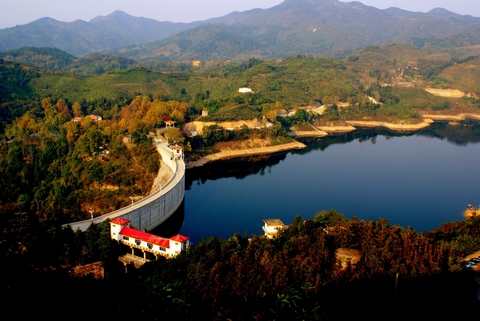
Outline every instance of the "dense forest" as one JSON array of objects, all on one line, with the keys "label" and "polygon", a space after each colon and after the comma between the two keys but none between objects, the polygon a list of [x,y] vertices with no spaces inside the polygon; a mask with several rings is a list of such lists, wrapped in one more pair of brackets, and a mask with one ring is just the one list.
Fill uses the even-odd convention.
[{"label": "dense forest", "polygon": [[[298,215],[283,233],[272,240],[259,235],[250,240],[237,234],[226,240],[207,237],[173,259],[162,259],[148,263],[138,270],[130,266],[128,274],[119,273],[123,268],[116,259],[119,253],[118,245],[109,239],[109,223],[105,222],[90,227],[85,233],[36,225],[33,219],[24,214],[21,221],[13,218],[12,214],[2,213],[1,225],[3,230],[2,255],[2,283],[9,306],[16,307],[25,299],[30,301],[31,309],[17,311],[18,316],[25,317],[37,314],[39,309],[48,310],[49,315],[56,318],[75,311],[76,317],[112,317],[123,320],[139,317],[148,320],[166,319],[193,320],[345,320],[353,318],[383,319],[387,316],[417,320],[449,316],[474,317],[480,307],[476,294],[479,287],[472,272],[465,269],[463,260],[464,256],[480,246],[480,221],[477,217],[460,222],[446,224],[426,234],[392,225],[385,219],[376,221],[348,220],[334,210],[318,212],[313,220],[304,220]],[[68,276],[73,266],[92,262],[100,259],[109,272],[106,280],[96,281],[88,277],[78,279]],[[358,260],[343,259],[336,254],[339,249],[357,250],[359,254]],[[44,296],[46,286],[51,296]]]}]

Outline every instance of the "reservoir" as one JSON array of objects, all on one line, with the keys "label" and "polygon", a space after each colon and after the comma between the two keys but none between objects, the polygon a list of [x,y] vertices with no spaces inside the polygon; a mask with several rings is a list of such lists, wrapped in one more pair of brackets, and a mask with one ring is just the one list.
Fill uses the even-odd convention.
[{"label": "reservoir", "polygon": [[195,244],[203,237],[229,238],[236,232],[250,236],[262,233],[263,218],[278,218],[289,225],[297,214],[306,219],[313,219],[315,213],[333,208],[347,217],[369,220],[387,218],[390,223],[412,228],[418,231],[428,231],[446,222],[463,220],[467,204],[480,207],[480,125],[465,123],[454,126],[442,123],[412,134],[399,134],[376,130],[360,130],[339,136],[306,141],[307,149],[250,158],[215,162],[187,171],[185,196],[180,233],[189,236]]}]

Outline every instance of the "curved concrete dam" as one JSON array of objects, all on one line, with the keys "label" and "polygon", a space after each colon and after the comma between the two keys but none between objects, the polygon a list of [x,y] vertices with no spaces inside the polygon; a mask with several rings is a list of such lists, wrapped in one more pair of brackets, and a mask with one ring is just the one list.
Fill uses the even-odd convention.
[{"label": "curved concrete dam", "polygon": [[158,190],[138,201],[120,209],[91,219],[66,224],[63,226],[70,226],[74,231],[78,229],[85,231],[93,223],[97,224],[107,219],[111,220],[120,217],[130,220],[132,226],[140,230],[150,230],[161,224],[175,212],[181,204],[184,198],[185,192],[185,164],[182,157],[175,154],[173,150],[163,143],[156,143],[157,148],[162,158],[163,163],[170,167],[174,173],[170,180]]}]

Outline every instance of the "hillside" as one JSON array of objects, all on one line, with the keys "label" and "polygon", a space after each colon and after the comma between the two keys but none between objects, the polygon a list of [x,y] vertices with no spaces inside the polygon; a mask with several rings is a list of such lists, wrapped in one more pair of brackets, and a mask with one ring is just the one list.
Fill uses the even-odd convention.
[{"label": "hillside", "polygon": [[[67,98],[71,101],[91,100],[109,97],[114,100],[120,97],[130,97],[140,94],[187,102],[201,109],[206,107],[217,119],[226,120],[235,119],[238,115],[246,112],[245,108],[237,108],[243,106],[268,109],[277,104],[281,104],[286,110],[303,106],[313,106],[314,102],[320,102],[325,104],[346,103],[352,106],[366,104],[365,94],[373,95],[387,103],[386,96],[397,97],[393,105],[420,109],[439,108],[445,104],[447,99],[429,94],[425,88],[454,89],[479,98],[478,69],[478,58],[470,58],[459,60],[448,54],[430,54],[423,50],[407,45],[389,45],[381,47],[368,47],[341,59],[322,58],[294,57],[275,62],[251,59],[243,63],[224,62],[216,65],[211,63],[206,67],[185,66],[186,71],[154,72],[148,69],[150,62],[141,67],[112,71],[92,77],[80,78],[64,74],[45,74],[29,83],[36,92],[50,97]],[[92,64],[81,65],[79,61],[87,61],[87,57],[68,66],[68,73],[76,70],[72,67],[76,64],[83,70],[90,68],[103,68],[98,59],[105,60],[108,56],[97,56]],[[458,98],[449,102],[451,107],[466,108],[474,107],[477,102]],[[125,58],[117,58],[112,65],[119,69],[142,65],[127,61],[123,67],[119,65],[119,60]],[[237,92],[239,87],[251,87],[253,94],[242,95]],[[251,119],[256,113],[247,112],[242,119]],[[377,84],[390,86],[378,89],[371,89]],[[351,110],[357,115],[359,110]]]},{"label": "hillside", "polygon": [[151,19],[131,16],[121,11],[116,11],[109,15],[97,17],[88,22],[80,20],[67,23],[48,18],[42,18],[27,24],[0,30],[0,51],[4,51],[24,47],[47,47],[58,48],[68,52],[73,55],[80,56],[92,53],[114,49],[131,45],[147,43],[159,40],[173,34],[197,25],[197,23],[187,24],[182,23],[162,22]]},{"label": "hillside", "polygon": [[[408,43],[437,50],[449,51],[461,57],[479,50],[474,48],[480,43],[476,31],[480,26],[480,18],[460,15],[439,8],[426,13],[415,13],[393,8],[382,10],[355,2],[341,2],[337,0],[288,0],[269,9],[259,9],[232,13],[226,16],[187,24],[182,23],[160,22],[149,19],[134,17],[118,11],[104,17],[98,17],[88,22],[78,20],[70,23],[61,22],[48,18],[43,18],[25,25],[0,30],[0,52],[25,46],[60,48],[76,56],[99,52],[141,60],[159,60],[168,61],[202,59],[209,60],[230,59],[245,60],[253,56],[266,59],[281,58],[299,54],[313,56],[341,56],[371,45],[389,42]],[[461,45],[463,50],[452,49]]]},{"label": "hillside", "polygon": [[[162,41],[144,46],[124,49],[111,53],[133,58],[175,60],[206,59],[245,59],[245,55],[266,58],[282,58],[298,54],[313,56],[340,56],[367,46],[384,42],[405,42],[412,43],[413,39],[424,44],[429,39],[434,39],[438,42],[447,37],[464,37],[463,34],[469,34],[471,29],[479,25],[480,19],[467,16],[461,16],[445,10],[434,10],[425,14],[393,9],[382,10],[356,2],[346,3],[335,0],[288,0],[273,8],[261,10],[259,9],[233,13],[223,17],[207,20],[208,24],[204,24],[193,29],[176,34]],[[205,35],[211,32],[212,28],[211,24],[215,24],[216,28],[207,47],[204,42]],[[453,47],[445,40],[442,46],[437,46],[437,50],[441,47]],[[250,40],[251,46],[244,46],[245,38]],[[472,44],[479,44],[474,38],[470,37]],[[219,33],[224,35],[217,39]],[[214,48],[221,47],[220,51]],[[141,51],[141,57],[137,52]]]}]

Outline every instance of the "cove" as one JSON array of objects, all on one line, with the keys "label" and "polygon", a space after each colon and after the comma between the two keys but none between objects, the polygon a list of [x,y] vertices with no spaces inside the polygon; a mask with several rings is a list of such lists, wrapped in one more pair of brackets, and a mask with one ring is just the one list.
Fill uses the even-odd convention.
[{"label": "cove", "polygon": [[446,222],[464,220],[463,214],[469,202],[478,208],[480,201],[480,128],[478,124],[466,123],[456,126],[441,123],[412,134],[397,134],[380,130],[361,130],[335,137],[328,137],[305,142],[308,148],[285,153],[217,162],[186,171],[186,188],[180,233],[189,236],[195,244],[201,238],[210,236],[227,239],[237,232],[243,235],[263,234],[261,227],[265,218],[279,218],[288,225],[298,213],[305,219],[313,219],[316,212],[333,208],[348,218],[355,216],[359,219],[372,220],[387,218],[390,223],[412,228],[418,231],[428,231]]}]

